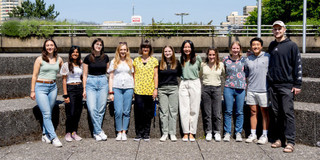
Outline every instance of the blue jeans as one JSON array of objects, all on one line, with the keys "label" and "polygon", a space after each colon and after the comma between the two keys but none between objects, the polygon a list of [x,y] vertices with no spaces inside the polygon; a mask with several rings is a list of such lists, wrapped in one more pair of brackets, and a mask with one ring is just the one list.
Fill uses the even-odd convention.
[{"label": "blue jeans", "polygon": [[[226,87],[224,87],[224,94],[223,94],[226,110],[225,108],[224,119],[224,128],[225,132],[231,134],[231,119],[233,112],[233,104],[235,104],[235,114],[236,118],[235,125],[235,133],[241,133],[243,128],[243,122],[244,118],[243,113],[243,108],[245,97],[245,90],[243,89],[238,89]],[[235,103],[234,101],[235,99]]]},{"label": "blue jeans", "polygon": [[114,111],[115,117],[116,131],[128,130],[128,124],[129,126],[131,108],[132,102],[133,92],[133,88],[123,89],[117,88],[113,88],[114,94]]},{"label": "blue jeans", "polygon": [[96,76],[92,75],[88,75],[86,86],[87,103],[87,107],[90,115],[93,126],[93,134],[98,134],[102,132],[102,124],[104,117],[105,112],[108,93],[108,81],[106,75],[100,75]]},{"label": "blue jeans", "polygon": [[36,101],[42,114],[43,120],[43,134],[46,134],[50,140],[51,140],[57,137],[52,121],[52,119],[51,117],[53,108],[55,105],[57,94],[57,88],[56,83],[51,84],[41,83],[36,83],[35,87]]}]

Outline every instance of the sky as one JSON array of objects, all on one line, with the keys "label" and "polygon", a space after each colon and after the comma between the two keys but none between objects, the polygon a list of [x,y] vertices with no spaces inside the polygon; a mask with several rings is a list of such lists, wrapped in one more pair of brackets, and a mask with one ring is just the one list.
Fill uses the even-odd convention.
[{"label": "sky", "polygon": [[[57,18],[57,20],[65,20],[76,22],[93,22],[101,25],[105,21],[122,21],[125,23],[130,23],[133,5],[134,3],[134,11],[135,15],[140,15],[144,24],[150,24],[153,17],[156,22],[170,23],[180,22],[182,17],[174,15],[177,13],[189,13],[189,15],[183,18],[184,23],[194,22],[206,24],[212,20],[214,25],[218,25],[222,22],[226,22],[226,16],[230,15],[231,12],[236,11],[241,15],[243,14],[243,7],[249,5],[256,5],[258,0],[44,0],[47,5],[55,4],[55,10],[61,13]],[[35,2],[35,0],[30,0],[31,2]]]}]

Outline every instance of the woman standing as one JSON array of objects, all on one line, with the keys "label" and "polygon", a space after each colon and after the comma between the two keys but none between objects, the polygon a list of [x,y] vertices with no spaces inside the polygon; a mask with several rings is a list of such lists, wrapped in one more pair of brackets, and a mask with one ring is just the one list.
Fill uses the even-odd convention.
[{"label": "woman standing", "polygon": [[87,105],[93,127],[93,135],[96,141],[107,140],[107,136],[102,129],[102,124],[105,112],[107,99],[108,95],[108,81],[106,75],[107,70],[109,66],[109,58],[104,52],[104,44],[102,39],[98,38],[93,41],[91,54],[85,57],[83,64],[83,97],[87,97]]},{"label": "woman standing", "polygon": [[235,102],[235,114],[236,118],[235,123],[235,133],[237,142],[241,142],[242,138],[241,134],[243,126],[243,106],[245,98],[246,81],[244,69],[245,62],[245,58],[242,57],[242,48],[239,42],[237,40],[231,44],[230,51],[230,55],[223,58],[223,62],[225,67],[226,74],[226,78],[224,90],[224,100],[226,108],[224,115],[224,127],[225,132],[224,139],[225,143],[230,141],[231,129],[231,119],[233,111],[233,105]]},{"label": "woman standing", "polygon": [[179,106],[181,123],[184,135],[182,139],[185,142],[187,142],[189,137],[190,142],[195,142],[194,134],[196,134],[197,128],[198,117],[199,113],[201,96],[201,85],[199,77],[199,72],[202,60],[200,56],[196,56],[193,42],[189,40],[185,40],[182,44],[181,49],[181,56],[182,72],[181,81],[179,89]]},{"label": "woman standing", "polygon": [[162,51],[162,56],[159,67],[159,106],[161,124],[162,136],[159,140],[163,142],[167,139],[169,133],[171,141],[177,141],[176,134],[176,119],[178,112],[178,82],[177,78],[181,76],[181,66],[178,60],[176,60],[175,54],[174,50],[172,46],[165,46]]},{"label": "woman standing", "polygon": [[64,63],[60,71],[61,76],[62,74],[63,80],[63,89],[64,95],[63,95],[65,103],[65,110],[67,119],[66,120],[66,133],[65,138],[67,142],[71,142],[73,139],[77,141],[79,141],[83,139],[79,136],[77,134],[78,125],[82,111],[82,99],[83,87],[81,78],[82,74],[82,65],[80,47],[78,46],[72,46],[70,49],[68,62]]},{"label": "woman standing", "polygon": [[142,138],[146,141],[150,141],[150,131],[151,121],[154,114],[154,105],[153,101],[157,97],[158,87],[158,60],[150,55],[154,54],[152,50],[151,44],[147,39],[141,43],[139,51],[140,57],[135,58],[133,64],[135,72],[134,81],[135,79],[135,85],[134,89],[135,97],[135,108],[134,106],[136,136],[134,140],[139,142]]},{"label": "woman standing", "polygon": [[31,91],[30,95],[31,99],[36,101],[41,111],[43,119],[43,128],[42,141],[48,143],[52,143],[56,147],[62,147],[62,144],[58,138],[55,132],[51,117],[52,113],[52,110],[54,106],[56,101],[57,93],[56,76],[59,71],[60,67],[62,66],[63,62],[62,58],[58,57],[56,43],[50,39],[46,39],[43,45],[42,51],[42,55],[37,58],[34,64],[33,73],[31,84]]},{"label": "woman standing", "polygon": [[213,130],[215,141],[221,141],[220,129],[221,117],[221,78],[225,73],[225,69],[223,63],[219,59],[219,53],[217,48],[209,48],[206,53],[206,59],[205,63],[202,63],[200,72],[200,76],[202,80],[203,84],[201,96],[202,103],[203,107],[204,119],[204,123],[206,135],[206,140],[211,142],[212,138],[212,132]]},{"label": "woman standing", "polygon": [[123,140],[127,140],[126,132],[128,129],[128,124],[129,126],[131,108],[133,92],[134,84],[133,75],[134,71],[133,66],[133,62],[130,56],[130,52],[126,42],[120,42],[116,49],[115,58],[111,62],[109,70],[108,68],[109,78],[109,99],[114,101],[114,108],[115,120],[117,135],[116,140],[118,141]]}]

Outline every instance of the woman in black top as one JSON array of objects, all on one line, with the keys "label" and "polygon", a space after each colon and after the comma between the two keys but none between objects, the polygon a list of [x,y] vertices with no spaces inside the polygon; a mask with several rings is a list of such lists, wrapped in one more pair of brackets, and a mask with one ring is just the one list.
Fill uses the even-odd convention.
[{"label": "woman in black top", "polygon": [[108,56],[104,54],[104,44],[102,39],[98,38],[93,41],[92,46],[92,53],[85,57],[83,64],[83,97],[87,97],[87,106],[91,119],[93,126],[93,135],[96,141],[107,140],[107,136],[102,129],[102,124],[105,112],[107,99],[108,95],[108,80],[106,76],[106,72],[109,66],[109,60]]},{"label": "woman in black top", "polygon": [[167,138],[170,133],[170,138],[173,142],[177,140],[176,135],[176,119],[178,112],[178,82],[177,78],[181,75],[181,66],[178,60],[176,60],[174,50],[172,46],[165,46],[162,51],[162,56],[159,67],[159,89],[158,91],[160,108],[159,106],[160,114],[162,136],[160,139],[161,142],[164,142]]}]

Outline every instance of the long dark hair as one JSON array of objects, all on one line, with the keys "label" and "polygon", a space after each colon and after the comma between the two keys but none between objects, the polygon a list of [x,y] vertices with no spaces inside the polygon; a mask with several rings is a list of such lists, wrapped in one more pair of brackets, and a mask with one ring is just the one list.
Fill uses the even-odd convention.
[{"label": "long dark hair", "polygon": [[79,54],[78,58],[76,60],[75,64],[79,66],[80,68],[81,64],[81,54],[80,47],[78,46],[72,46],[69,51],[69,57],[68,64],[69,72],[75,73],[74,72],[74,67],[73,65],[74,61],[72,57],[72,53],[74,52],[74,50],[78,49],[77,50]]},{"label": "long dark hair", "polygon": [[100,53],[100,60],[103,60],[105,55],[104,50],[104,43],[102,39],[100,38],[98,38],[94,40],[91,47],[92,47],[91,51],[90,58],[89,57],[90,62],[94,62],[95,61],[94,50],[95,52],[94,47],[95,43],[100,42],[101,42],[102,46]]},{"label": "long dark hair", "polygon": [[215,53],[215,57],[214,60],[215,58],[214,64],[216,68],[217,71],[219,67],[220,69],[220,62],[219,64],[220,61],[219,56],[219,52],[217,48],[216,48],[211,47],[207,49],[205,62],[206,62],[208,65],[209,61],[208,55],[210,51],[214,51]]},{"label": "long dark hair", "polygon": [[48,41],[52,41],[54,44],[55,48],[53,53],[53,57],[57,58],[58,55],[57,50],[57,46],[54,40],[50,39],[46,39],[43,44],[42,53],[42,59],[47,62],[49,62],[48,53],[46,49],[46,44]]},{"label": "long dark hair", "polygon": [[186,43],[189,43],[191,47],[190,59],[190,63],[193,65],[196,61],[195,51],[193,42],[190,40],[185,40],[182,44],[181,48],[180,49],[181,55],[180,59],[182,66],[184,66],[187,59],[187,55],[184,53],[183,49]]}]

